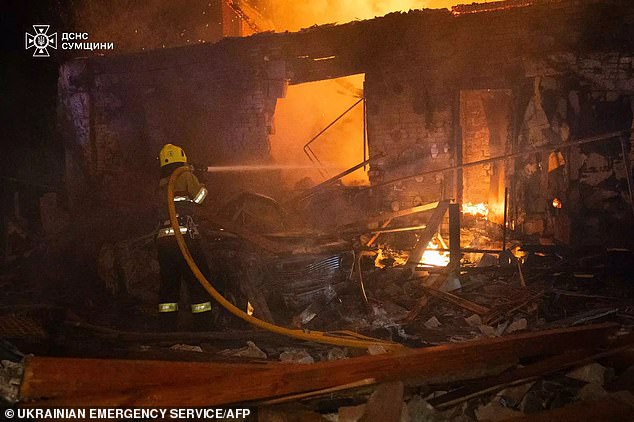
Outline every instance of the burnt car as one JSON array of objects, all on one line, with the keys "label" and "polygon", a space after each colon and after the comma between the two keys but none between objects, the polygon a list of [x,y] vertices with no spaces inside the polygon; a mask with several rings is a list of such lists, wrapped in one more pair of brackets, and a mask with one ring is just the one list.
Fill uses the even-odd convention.
[{"label": "burnt car", "polygon": [[[292,318],[316,303],[329,304],[345,287],[350,287],[354,264],[354,254],[351,244],[332,235],[322,233],[301,225],[274,199],[257,193],[241,192],[228,200],[214,215],[202,215],[199,229],[203,236],[203,244],[208,262],[212,272],[210,282],[228,299],[241,309],[252,311],[256,317],[282,324],[290,324]],[[159,272],[153,233],[140,237],[102,246],[99,258],[99,274],[104,284],[113,295],[119,298],[131,298],[150,312],[158,301]],[[231,318],[224,313],[224,325],[230,325]],[[305,324],[313,318],[302,318]]]}]

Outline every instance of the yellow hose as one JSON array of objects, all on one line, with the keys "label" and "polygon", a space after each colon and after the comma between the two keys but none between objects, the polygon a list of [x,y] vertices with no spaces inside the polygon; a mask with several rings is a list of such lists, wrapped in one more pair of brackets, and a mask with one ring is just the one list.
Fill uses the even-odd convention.
[{"label": "yellow hose", "polygon": [[272,324],[247,314],[228,301],[215,289],[202,273],[192,257],[185,242],[184,238],[180,231],[174,203],[174,181],[182,172],[189,171],[188,167],[184,166],[175,170],[170,177],[167,190],[168,209],[171,223],[180,251],[197,280],[212,297],[217,302],[227,310],[237,317],[257,327],[279,334],[298,339],[303,340],[346,347],[367,348],[371,346],[381,346],[387,350],[391,351],[405,348],[401,344],[368,337],[347,331],[328,333],[317,331],[290,329]]}]

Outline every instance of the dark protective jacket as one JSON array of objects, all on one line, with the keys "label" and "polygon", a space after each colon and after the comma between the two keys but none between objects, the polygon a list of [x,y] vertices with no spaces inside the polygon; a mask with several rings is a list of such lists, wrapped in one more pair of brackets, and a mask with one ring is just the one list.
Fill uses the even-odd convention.
[{"label": "dark protective jacket", "polygon": [[[187,171],[180,174],[176,179],[174,183],[174,202],[181,233],[185,234],[196,229],[193,223],[193,216],[194,206],[202,203],[207,195],[207,189],[201,184],[196,176],[191,171]],[[167,189],[170,176],[161,178],[159,182],[160,198],[160,215],[161,223],[157,237],[169,236],[174,234],[170,221],[168,207],[166,202],[167,198]],[[196,233],[189,233],[193,237]]]}]

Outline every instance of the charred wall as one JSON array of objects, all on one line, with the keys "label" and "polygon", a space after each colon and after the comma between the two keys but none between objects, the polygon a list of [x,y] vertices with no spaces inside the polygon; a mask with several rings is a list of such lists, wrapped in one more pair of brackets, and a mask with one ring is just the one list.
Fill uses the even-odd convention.
[{"label": "charred wall", "polygon": [[[628,0],[538,0],[500,2],[442,10],[426,10],[392,14],[372,20],[311,28],[295,33],[265,33],[245,38],[225,39],[217,44],[158,51],[136,55],[73,61],[60,71],[61,117],[66,142],[68,183],[72,198],[82,202],[85,195],[97,195],[97,202],[143,208],[155,180],[155,155],[164,142],[180,143],[205,165],[265,161],[269,158],[268,141],[276,99],[283,96],[286,82],[291,84],[364,73],[369,156],[386,155],[369,168],[377,210],[400,209],[443,198],[471,201],[498,201],[505,186],[511,190],[511,224],[530,233],[555,235],[570,241],[569,228],[575,226],[585,238],[606,223],[604,209],[617,221],[632,224],[625,212],[630,202],[624,179],[626,165],[622,151],[606,142],[562,150],[562,165],[549,172],[549,147],[612,131],[631,128],[631,96],[634,92],[634,5]],[[215,179],[212,187],[219,196],[226,188],[262,190],[257,178],[233,176],[228,180]],[[518,159],[471,169],[433,172],[479,159],[526,151]],[[588,228],[583,217],[588,209],[596,209],[599,224]],[[119,188],[133,184],[143,186],[142,195],[132,198]],[[554,195],[561,195],[564,207],[556,211],[548,207]],[[631,154],[629,135],[625,134],[626,156]],[[569,227],[553,234],[554,227]],[[609,183],[608,193],[600,190]]]},{"label": "charred wall", "polygon": [[[453,198],[467,202],[487,202],[495,220],[501,220],[505,187],[510,189],[511,225],[529,234],[551,237],[567,243],[622,243],[626,237],[609,227],[633,227],[626,168],[632,157],[629,133],[622,133],[623,149],[619,137],[558,150],[560,144],[631,128],[631,97],[634,90],[632,31],[633,6],[626,2],[540,1],[527,6],[508,8],[513,2],[497,2],[496,10],[476,13],[480,6],[455,8],[449,21],[442,15],[420,15],[419,22],[425,22],[424,36],[415,37],[410,16],[402,16],[403,30],[384,39],[395,48],[374,56],[366,71],[366,91],[370,156],[385,152],[388,156],[372,166],[370,175],[372,183],[381,193],[384,208],[402,208],[442,198]],[[432,172],[440,169],[522,151],[527,153],[514,158],[453,171]],[[556,210],[551,204],[556,197],[563,207]],[[559,165],[552,162],[560,156]]]},{"label": "charred wall", "polygon": [[[191,161],[199,167],[257,162],[266,162],[269,158],[268,136],[276,98],[283,93],[283,80],[274,81],[267,76],[266,69],[243,66],[240,59],[225,58],[221,61],[212,60],[202,52],[187,54],[173,50],[155,54],[72,61],[61,68],[59,81],[61,122],[66,141],[67,185],[74,208],[90,204],[105,205],[112,211],[142,210],[154,201],[158,175],[158,152],[164,143],[174,143],[184,147]],[[212,196],[226,195],[241,189],[270,190],[270,184],[264,185],[259,180],[235,174],[229,178],[215,177],[207,182]]]}]

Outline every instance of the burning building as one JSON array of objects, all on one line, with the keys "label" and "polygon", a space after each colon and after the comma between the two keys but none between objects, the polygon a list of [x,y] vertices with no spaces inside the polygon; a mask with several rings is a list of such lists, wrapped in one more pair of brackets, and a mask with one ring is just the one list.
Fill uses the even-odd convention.
[{"label": "burning building", "polygon": [[[321,145],[322,161],[336,162],[337,147],[349,165],[383,155],[369,164],[369,190],[375,212],[403,209],[441,199],[455,199],[462,204],[485,204],[489,219],[502,225],[506,190],[508,194],[508,223],[515,229],[572,243],[620,238],[621,230],[611,234],[611,228],[631,223],[629,170],[632,78],[627,3],[503,2],[490,4],[396,13],[378,19],[308,29],[295,33],[266,33],[209,44],[137,54],[74,60],[62,67],[59,78],[61,123],[67,151],[67,170],[71,203],[85,203],[87,194],[126,210],[148,203],[142,196],[133,198],[116,188],[132,179],[152,179],[156,152],[164,142],[181,142],[202,165],[269,164],[285,160],[281,153],[274,157],[277,125],[276,106],[295,85],[363,74],[363,95],[357,106],[356,132],[337,143],[329,140]],[[221,182],[226,175],[218,174],[213,184],[219,196],[246,189],[279,195],[275,183],[263,184],[261,178],[246,173],[229,175],[230,183]],[[308,140],[296,137],[289,149],[300,150]],[[356,101],[351,97],[348,104],[340,102],[342,112]],[[329,95],[309,90],[306,95]],[[556,198],[562,207],[551,206]],[[285,174],[269,173],[273,179]]]}]

